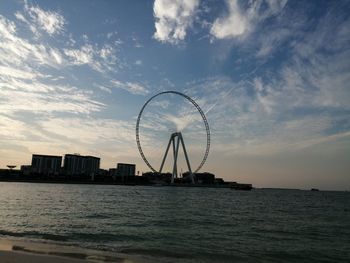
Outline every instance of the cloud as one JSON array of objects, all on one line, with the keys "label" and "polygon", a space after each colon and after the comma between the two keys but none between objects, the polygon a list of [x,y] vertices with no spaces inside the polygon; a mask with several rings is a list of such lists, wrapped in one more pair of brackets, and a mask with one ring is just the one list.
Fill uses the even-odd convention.
[{"label": "cloud", "polygon": [[[198,105],[204,105],[203,110],[206,114],[212,131],[215,151],[226,151],[227,155],[237,154],[258,155],[274,154],[295,151],[321,144],[335,138],[347,136],[350,129],[349,114],[349,107],[350,93],[348,87],[350,76],[349,70],[350,64],[350,52],[348,46],[350,39],[348,34],[345,38],[344,29],[350,25],[350,19],[331,24],[334,14],[322,19],[312,34],[307,34],[298,42],[294,43],[293,54],[290,60],[275,71],[273,75],[261,69],[262,73],[258,77],[254,74],[238,82],[233,82],[230,78],[220,77],[212,78],[188,84],[191,88],[186,91],[193,97],[199,97]],[[335,39],[334,35],[342,35]],[[205,97],[200,96],[204,91]]]},{"label": "cloud", "polygon": [[111,89],[101,85],[94,85],[97,87],[101,90],[106,92],[110,94],[112,93]]},{"label": "cloud", "polygon": [[258,58],[262,58],[266,57],[271,54],[280,47],[287,42],[291,40],[296,33],[301,28],[301,23],[289,23],[286,19],[284,22],[280,21],[273,26],[267,29],[260,32],[259,36],[255,37],[257,47],[258,45],[256,55]]},{"label": "cloud", "polygon": [[69,58],[69,62],[73,65],[82,65],[87,64],[93,69],[99,72],[103,73],[106,71],[116,71],[116,64],[117,58],[115,54],[115,49],[109,45],[105,45],[101,48],[99,48],[90,44],[85,44],[77,49],[68,48],[64,49],[64,54]]},{"label": "cloud", "polygon": [[218,39],[228,39],[232,38],[243,37],[253,31],[258,23],[271,16],[279,13],[283,9],[287,2],[287,0],[279,1],[280,0],[252,1],[248,2],[244,8],[240,4],[238,0],[227,0],[228,12],[215,20],[210,30],[212,36]]},{"label": "cloud", "polygon": [[78,49],[65,49],[64,52],[70,59],[71,62],[76,65],[89,64],[93,64],[94,49],[93,49],[92,45],[85,45]]},{"label": "cloud", "polygon": [[37,73],[33,73],[26,71],[15,69],[11,67],[1,66],[0,64],[0,74],[3,78],[4,76],[8,77],[11,77],[23,79],[33,79],[37,77],[38,75]]},{"label": "cloud", "polygon": [[[103,73],[109,71],[114,73],[117,69],[117,60],[115,48],[108,44],[96,45],[90,44],[86,38],[84,45],[73,48],[69,46],[65,48],[56,48],[43,42],[39,42],[36,38],[29,40],[18,35],[16,23],[0,15],[0,39],[2,42],[0,46],[1,53],[0,58],[3,62],[11,65],[16,64],[16,67],[24,67],[23,62],[28,65],[27,70],[38,64],[56,68],[60,68],[70,66],[77,66],[87,64],[94,70]],[[56,21],[55,18],[60,22],[49,24],[47,29],[49,34],[56,34],[62,32],[65,19],[57,13],[52,11],[45,12],[39,6],[33,7],[25,3],[25,13],[15,12],[15,17],[20,21],[30,26],[30,30],[38,36],[39,32],[37,22],[44,21],[46,16],[49,21]],[[38,21],[34,19],[36,16],[32,14],[37,14]],[[73,42],[74,46],[77,43]]]},{"label": "cloud", "polygon": [[[58,33],[62,32],[65,24],[65,20],[63,16],[56,12],[50,11],[46,11],[42,9],[38,6],[30,6],[26,1],[25,6],[25,12],[27,12],[33,23],[34,22],[36,26],[37,29],[38,27],[39,28],[44,31],[50,35],[58,34]],[[23,15],[22,16],[22,21],[25,21]],[[32,33],[37,33],[36,29]]]},{"label": "cloud", "polygon": [[[38,152],[52,154],[60,154],[73,151],[95,154],[101,149],[108,159],[114,162],[117,155],[114,146],[122,150],[124,156],[136,155],[130,149],[130,139],[134,144],[134,136],[129,132],[134,130],[134,120],[127,122],[105,119],[96,119],[92,117],[95,113],[104,111],[108,106],[99,100],[101,92],[112,93],[111,87],[100,85],[98,81],[103,82],[110,72],[115,72],[117,66],[116,47],[106,43],[92,44],[89,39],[85,37],[82,46],[75,41],[72,34],[66,35],[63,26],[68,22],[56,12],[43,10],[38,6],[31,6],[25,2],[24,10],[15,12],[15,17],[13,21],[0,14],[0,143],[3,147],[0,151],[1,166],[7,163],[18,163],[19,156],[23,160],[29,157],[31,152]],[[97,84],[90,86],[81,79],[80,71],[74,69],[87,65],[93,70],[97,71],[96,78]],[[127,82],[121,86],[133,94],[145,94],[149,91],[139,83]],[[55,35],[60,34],[59,39],[51,38],[47,41],[41,34]],[[84,68],[83,74],[90,74],[89,69]]]},{"label": "cloud", "polygon": [[[208,79],[204,86],[208,85],[206,96],[210,97],[213,91],[221,99],[210,101],[206,98],[204,104],[209,105],[208,121],[213,129],[213,135],[218,151],[226,149],[226,155],[241,154],[252,155],[281,154],[317,147],[327,152],[329,151],[323,143],[346,135],[350,129],[349,112],[350,91],[348,85],[350,78],[350,52],[349,48],[350,38],[349,30],[350,20],[342,15],[339,7],[330,7],[324,16],[309,18],[298,9],[294,12],[290,10],[288,14],[278,17],[275,24],[269,24],[244,42],[246,48],[250,40],[258,51],[256,54],[259,58],[267,56],[278,47],[283,47],[283,55],[286,59],[271,70],[264,65],[253,70],[251,74],[236,83],[224,78]],[[279,7],[271,7],[264,17],[270,14],[278,14]],[[279,63],[280,58],[276,60],[268,60]],[[309,32],[310,24],[313,29]]]},{"label": "cloud", "polygon": [[198,116],[194,114],[186,114],[181,116],[177,116],[172,114],[164,114],[164,119],[174,124],[176,128],[176,131],[182,131],[189,126],[189,124],[194,122],[194,121]]},{"label": "cloud", "polygon": [[[67,60],[58,48],[57,48],[20,37],[17,31],[17,27],[15,23],[0,15],[0,110],[1,114],[15,118],[22,112],[41,114],[65,113],[78,114],[100,111],[105,105],[91,98],[92,94],[87,90],[81,90],[68,83],[62,85],[54,84],[55,81],[62,80],[62,76],[58,75],[53,76],[45,72],[49,69],[60,69],[67,65]],[[22,19],[22,16],[17,13],[16,17]]]},{"label": "cloud", "polygon": [[76,152],[98,156],[102,158],[102,166],[107,168],[115,165],[116,160],[123,158],[130,158],[126,160],[134,161],[138,155],[136,147],[130,148],[130,145],[135,143],[134,131],[135,127],[134,121],[123,121],[111,119],[96,119],[85,116],[67,117],[63,117],[41,116],[34,121],[18,120],[4,116],[0,113],[0,124],[2,128],[0,131],[0,142],[1,146],[0,153],[1,158],[0,165],[4,166],[9,163],[13,163],[18,164],[19,158],[23,160],[29,160],[31,153],[36,152],[47,154],[56,154],[61,155],[71,152]]},{"label": "cloud", "polygon": [[132,38],[132,40],[134,43],[134,47],[137,48],[142,48],[143,46],[140,42],[139,38],[134,35]]},{"label": "cloud", "polygon": [[154,4],[153,9],[155,20],[155,25],[156,31],[154,34],[154,38],[159,41],[166,43],[176,44],[185,39],[187,30],[191,25],[193,21],[196,10],[199,4],[199,0],[188,0],[184,1],[180,0],[155,0]]},{"label": "cloud", "polygon": [[139,66],[143,64],[142,60],[137,60],[134,62],[136,63],[134,64]]},{"label": "cloud", "polygon": [[61,137],[66,137],[71,141],[84,145],[94,145],[97,147],[99,143],[103,142],[106,144],[111,143],[115,145],[128,145],[135,142],[134,131],[135,125],[133,121],[125,121],[110,119],[102,119],[72,117],[74,118],[52,118],[38,122],[41,128],[49,132],[53,132]]},{"label": "cloud", "polygon": [[38,37],[44,32],[52,36],[63,32],[66,21],[62,15],[56,12],[52,11],[46,11],[42,9],[38,6],[31,5],[25,0],[23,13],[19,12],[20,11],[15,12],[15,17],[20,21],[27,25],[32,32]]},{"label": "cloud", "polygon": [[0,64],[5,64],[8,66],[13,65],[14,70],[25,69],[23,70],[31,72],[33,67],[31,66],[34,64],[45,65],[51,67],[55,67],[63,63],[62,53],[57,49],[48,46],[43,44],[36,44],[18,36],[17,33],[17,28],[14,22],[9,20],[4,17],[0,15],[0,38],[1,42],[0,47]]},{"label": "cloud", "polygon": [[53,113],[60,113],[87,114],[93,112],[102,110],[105,105],[92,99],[89,92],[79,90],[73,87],[65,86],[46,85],[37,81],[33,81],[29,83],[22,82],[18,80],[10,80],[4,86],[4,83],[0,83],[0,93],[1,99],[0,110],[2,114],[15,115],[21,112],[34,112],[38,114]]},{"label": "cloud", "polygon": [[152,103],[151,101],[150,106],[159,107],[165,110],[166,109],[169,107],[170,103],[170,101],[168,100],[158,100],[153,102]]},{"label": "cloud", "polygon": [[249,26],[249,22],[247,17],[245,17],[240,8],[237,0],[233,0],[228,2],[229,10],[229,14],[225,17],[220,18],[216,19],[210,31],[215,37],[220,39],[225,38],[233,37],[241,35],[247,31]]},{"label": "cloud", "polygon": [[143,86],[138,83],[132,82],[123,82],[116,80],[111,80],[111,85],[112,83],[113,87],[120,88],[125,90],[132,94],[137,95],[145,95],[149,93],[149,90],[147,89]]}]

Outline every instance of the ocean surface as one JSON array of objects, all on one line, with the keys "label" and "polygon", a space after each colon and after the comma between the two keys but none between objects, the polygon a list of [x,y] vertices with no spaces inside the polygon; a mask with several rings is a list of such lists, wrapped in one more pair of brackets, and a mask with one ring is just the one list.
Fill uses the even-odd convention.
[{"label": "ocean surface", "polygon": [[135,255],[153,262],[350,262],[350,192],[317,192],[294,190],[261,189],[250,191],[237,191],[228,189],[130,186],[79,185],[59,184],[9,183],[0,183],[0,238],[12,238],[65,245],[92,249],[108,253],[120,253],[128,255]]}]

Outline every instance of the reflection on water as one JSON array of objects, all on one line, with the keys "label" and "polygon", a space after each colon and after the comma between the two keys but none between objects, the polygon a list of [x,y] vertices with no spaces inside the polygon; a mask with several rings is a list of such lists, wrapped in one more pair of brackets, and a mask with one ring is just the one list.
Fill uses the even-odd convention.
[{"label": "reflection on water", "polygon": [[52,243],[70,245],[102,251],[139,255],[159,261],[176,262],[180,259],[184,262],[200,261],[204,262],[261,261],[321,261],[325,259],[332,261],[347,261],[349,255],[348,248],[350,232],[350,194],[346,192],[318,192],[291,190],[257,190],[249,192],[242,192],[223,189],[165,187],[76,185],[8,183],[0,183],[0,236],[13,237],[22,239],[41,240]]}]

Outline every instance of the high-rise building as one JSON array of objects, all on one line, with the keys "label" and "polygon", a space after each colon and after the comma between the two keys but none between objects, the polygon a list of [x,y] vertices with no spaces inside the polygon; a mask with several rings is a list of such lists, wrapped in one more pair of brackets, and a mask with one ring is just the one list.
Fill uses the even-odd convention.
[{"label": "high-rise building", "polygon": [[83,164],[84,157],[80,155],[76,154],[65,154],[64,159],[64,171],[66,175],[74,175],[81,174],[84,169]]},{"label": "high-rise building", "polygon": [[81,175],[90,176],[96,173],[97,173],[100,168],[100,158],[92,156],[84,156],[77,154],[66,154],[64,158],[64,170],[67,175]]},{"label": "high-rise building", "polygon": [[100,158],[92,156],[85,156],[85,174],[88,175],[95,174],[99,171],[100,167]]},{"label": "high-rise building", "polygon": [[117,165],[117,176],[135,176],[136,165],[135,164],[119,163]]},{"label": "high-rise building", "polygon": [[43,174],[50,175],[55,175],[59,174],[61,166],[62,161],[62,157],[60,156],[44,155],[34,154],[32,155],[32,159],[31,168],[33,173]]}]

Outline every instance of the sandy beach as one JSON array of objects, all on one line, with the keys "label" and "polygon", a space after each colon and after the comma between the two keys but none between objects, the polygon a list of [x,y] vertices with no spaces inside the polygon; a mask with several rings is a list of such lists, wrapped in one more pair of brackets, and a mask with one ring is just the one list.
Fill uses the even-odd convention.
[{"label": "sandy beach", "polygon": [[77,259],[66,257],[47,255],[34,254],[22,252],[8,251],[0,251],[0,262],[5,263],[44,263],[48,262],[53,263],[76,263],[93,262],[93,261]]},{"label": "sandy beach", "polygon": [[42,243],[25,241],[18,240],[0,239],[0,263],[44,263],[48,262],[53,263],[69,263],[104,262],[130,263],[139,262],[129,258],[112,255],[106,255],[101,252],[73,247]]}]

